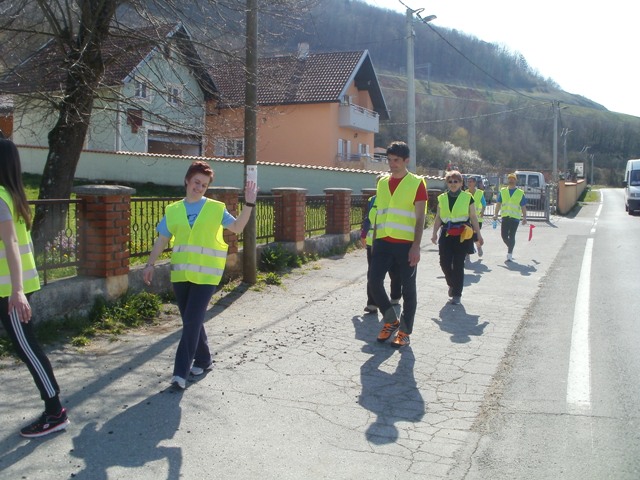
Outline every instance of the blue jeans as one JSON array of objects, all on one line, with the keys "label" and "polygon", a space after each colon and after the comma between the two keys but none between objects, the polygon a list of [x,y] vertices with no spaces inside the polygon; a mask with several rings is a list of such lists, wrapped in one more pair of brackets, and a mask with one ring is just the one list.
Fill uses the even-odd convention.
[{"label": "blue jeans", "polygon": [[384,286],[385,275],[392,270],[399,277],[402,287],[403,309],[401,319],[400,330],[407,334],[412,333],[417,303],[416,280],[417,266],[411,267],[408,260],[409,251],[412,243],[394,243],[379,239],[376,239],[373,244],[368,280],[375,303],[383,314],[383,320],[387,323],[395,322],[396,316]]},{"label": "blue jeans", "polygon": [[183,327],[181,338],[177,349],[174,366],[173,375],[187,379],[192,364],[204,368],[209,366],[212,360],[204,325],[204,318],[210,301],[216,290],[217,285],[201,285],[188,282],[174,282],[173,288],[182,319]]}]

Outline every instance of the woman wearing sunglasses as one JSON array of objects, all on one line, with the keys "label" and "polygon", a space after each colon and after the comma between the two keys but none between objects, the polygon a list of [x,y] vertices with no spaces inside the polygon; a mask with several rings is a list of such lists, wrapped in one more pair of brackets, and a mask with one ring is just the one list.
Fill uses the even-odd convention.
[{"label": "woman wearing sunglasses", "polygon": [[482,246],[484,242],[480,230],[473,197],[470,193],[462,190],[462,175],[457,170],[447,172],[445,179],[449,191],[438,195],[438,205],[433,229],[432,242],[439,245],[440,264],[448,286],[448,294],[452,304],[460,304],[464,280],[464,265],[466,254],[473,250],[473,234],[476,233],[478,245]]}]

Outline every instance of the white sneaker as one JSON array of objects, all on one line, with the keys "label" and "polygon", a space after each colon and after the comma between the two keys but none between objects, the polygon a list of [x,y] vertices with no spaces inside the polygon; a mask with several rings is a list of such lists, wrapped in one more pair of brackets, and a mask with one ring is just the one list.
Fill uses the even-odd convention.
[{"label": "white sneaker", "polygon": [[171,380],[171,385],[177,388],[184,390],[186,387],[186,381],[184,378],[177,376],[173,376]]},{"label": "white sneaker", "polygon": [[507,255],[507,261],[512,261],[513,259],[512,255],[513,254],[509,253]]},{"label": "white sneaker", "polygon": [[213,366],[212,362],[208,367],[204,368],[196,366],[195,365],[191,367],[190,372],[193,376],[198,376],[202,375],[205,371],[211,370]]}]

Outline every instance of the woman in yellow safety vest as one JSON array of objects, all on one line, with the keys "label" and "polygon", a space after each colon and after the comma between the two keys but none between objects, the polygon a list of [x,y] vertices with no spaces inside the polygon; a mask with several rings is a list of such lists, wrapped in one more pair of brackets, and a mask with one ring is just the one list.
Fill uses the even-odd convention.
[{"label": "woman in yellow safety vest", "polygon": [[466,255],[473,250],[473,234],[477,234],[477,240],[480,247],[484,243],[477,218],[474,198],[470,193],[461,190],[462,184],[462,177],[459,171],[448,171],[445,177],[448,191],[438,195],[438,205],[433,229],[432,242],[439,245],[440,264],[448,286],[448,293],[452,304],[460,304],[464,281],[464,263]]},{"label": "woman in yellow safety vest", "polygon": [[183,330],[176,354],[171,385],[184,390],[189,373],[198,376],[210,369],[213,363],[204,326],[204,319],[208,305],[222,277],[226,261],[227,245],[223,239],[223,228],[227,229],[237,234],[241,233],[249,219],[257,197],[257,184],[249,180],[245,187],[245,205],[237,219],[230,214],[223,203],[203,197],[214,177],[214,172],[205,161],[194,161],[189,168],[184,179],[187,194],[184,199],[167,206],[164,216],[157,226],[158,236],[143,272],[143,279],[148,286],[153,278],[155,262],[174,238],[170,276],[183,324]]},{"label": "woman in yellow safety vest", "polygon": [[28,438],[38,437],[65,429],[69,423],[66,410],[62,407],[59,397],[60,390],[49,361],[35,337],[31,321],[32,313],[29,301],[30,294],[40,289],[39,277],[35,264],[30,233],[31,223],[31,213],[23,186],[19,153],[14,143],[6,139],[0,139],[0,319],[20,358],[27,366],[46,406],[41,417],[21,430],[21,435]]}]

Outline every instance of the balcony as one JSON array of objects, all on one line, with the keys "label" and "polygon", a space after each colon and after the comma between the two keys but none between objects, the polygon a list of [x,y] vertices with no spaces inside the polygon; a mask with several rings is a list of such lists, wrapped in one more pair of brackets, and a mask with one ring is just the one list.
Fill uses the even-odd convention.
[{"label": "balcony", "polygon": [[339,127],[346,127],[365,132],[379,133],[379,117],[377,113],[360,106],[346,103],[342,103],[339,108]]}]

